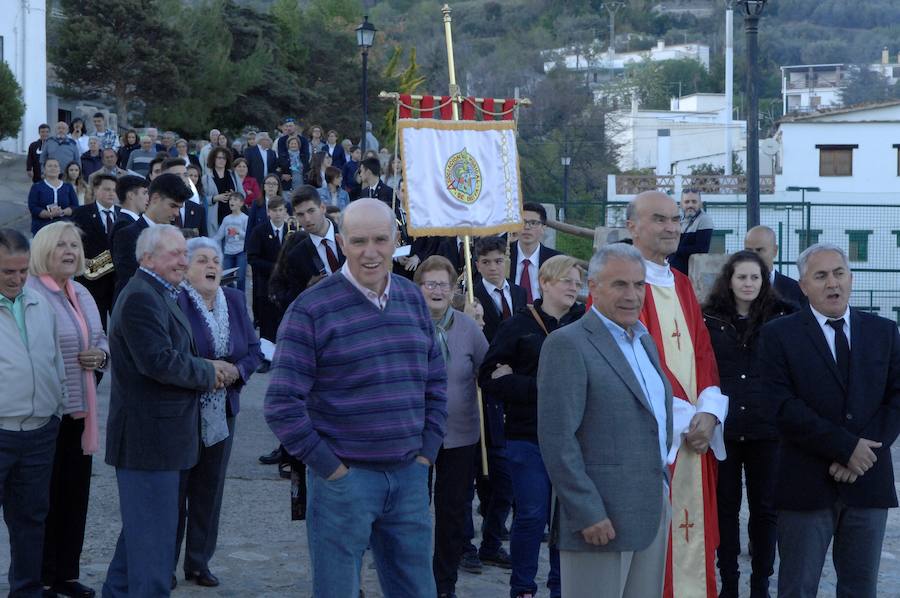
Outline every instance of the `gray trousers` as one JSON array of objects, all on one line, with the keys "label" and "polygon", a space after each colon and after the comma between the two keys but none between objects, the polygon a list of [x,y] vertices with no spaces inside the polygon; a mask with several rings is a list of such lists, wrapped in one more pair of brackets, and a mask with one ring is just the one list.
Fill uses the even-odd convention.
[{"label": "gray trousers", "polygon": [[561,589],[563,598],[638,598],[657,597],[662,596],[668,540],[668,530],[671,519],[671,505],[667,496],[662,496],[663,515],[655,538],[646,549],[636,552],[585,552],[560,550]]},{"label": "gray trousers", "polygon": [[870,509],[849,507],[838,502],[830,509],[810,511],[778,511],[777,533],[780,562],[778,577],[778,598],[816,598],[828,546],[834,540],[832,557],[837,577],[836,598],[876,598],[878,573],[888,509]]}]

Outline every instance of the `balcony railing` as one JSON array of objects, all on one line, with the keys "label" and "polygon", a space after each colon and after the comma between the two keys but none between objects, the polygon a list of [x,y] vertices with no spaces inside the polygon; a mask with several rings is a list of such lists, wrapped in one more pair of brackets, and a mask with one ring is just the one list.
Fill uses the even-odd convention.
[{"label": "balcony railing", "polygon": [[[741,194],[747,192],[747,177],[743,175],[683,175],[681,189],[695,189],[708,194]],[[675,193],[675,175],[656,176],[652,175],[616,175],[615,180],[617,195],[635,195],[642,192],[654,190],[671,194]],[[773,194],[775,187],[775,177],[771,175],[761,175],[760,180],[760,194]]]},{"label": "balcony railing", "polygon": [[840,86],[842,82],[841,80],[811,80],[808,79],[797,81],[798,80],[786,81],[785,89],[788,90],[816,89],[827,88],[836,88]]}]

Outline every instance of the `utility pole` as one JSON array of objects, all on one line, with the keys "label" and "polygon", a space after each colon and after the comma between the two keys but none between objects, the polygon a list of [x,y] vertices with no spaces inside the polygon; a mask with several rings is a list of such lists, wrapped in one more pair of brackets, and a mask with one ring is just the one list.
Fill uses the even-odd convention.
[{"label": "utility pole", "polygon": [[609,58],[610,78],[611,80],[614,75],[615,40],[615,17],[617,12],[625,6],[625,2],[618,0],[608,0],[603,2],[602,7],[609,13],[610,19],[610,27],[608,53]]}]

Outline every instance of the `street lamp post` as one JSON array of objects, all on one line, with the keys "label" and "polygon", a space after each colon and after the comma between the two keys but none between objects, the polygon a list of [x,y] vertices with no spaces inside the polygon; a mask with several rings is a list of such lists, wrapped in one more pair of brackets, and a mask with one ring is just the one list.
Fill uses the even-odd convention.
[{"label": "street lamp post", "polygon": [[560,158],[561,164],[564,168],[564,178],[563,182],[564,188],[563,202],[562,211],[560,217],[561,223],[566,221],[568,199],[569,183],[569,169],[571,162],[571,157],[567,156],[564,156]]},{"label": "street lamp post", "polygon": [[364,154],[366,150],[368,113],[367,73],[368,50],[373,44],[375,35],[377,30],[368,20],[368,16],[366,15],[362,24],[356,28],[357,41],[362,54],[362,104],[363,110],[362,133],[360,147]]},{"label": "street lamp post", "polygon": [[748,63],[746,84],[748,104],[747,125],[747,206],[747,225],[748,229],[759,224],[760,216],[759,193],[759,152],[758,91],[759,75],[758,52],[758,22],[768,0],[737,0],[743,10],[747,48],[747,59]]}]

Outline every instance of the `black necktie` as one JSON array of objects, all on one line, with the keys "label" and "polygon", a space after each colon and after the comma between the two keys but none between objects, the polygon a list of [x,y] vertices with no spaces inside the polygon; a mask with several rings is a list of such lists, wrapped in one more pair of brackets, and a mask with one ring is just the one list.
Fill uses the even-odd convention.
[{"label": "black necktie", "polygon": [[275,237],[276,241],[279,246],[281,245],[281,229],[275,229]]},{"label": "black necktie", "polygon": [[111,210],[107,209],[103,209],[105,216],[105,221],[106,235],[111,236],[113,229],[113,221],[111,215]]},{"label": "black necktie", "polygon": [[843,330],[844,322],[844,318],[833,320],[828,320],[827,324],[833,328],[835,332],[835,352],[837,369],[845,385],[849,382],[850,362],[850,349],[848,340]]}]

